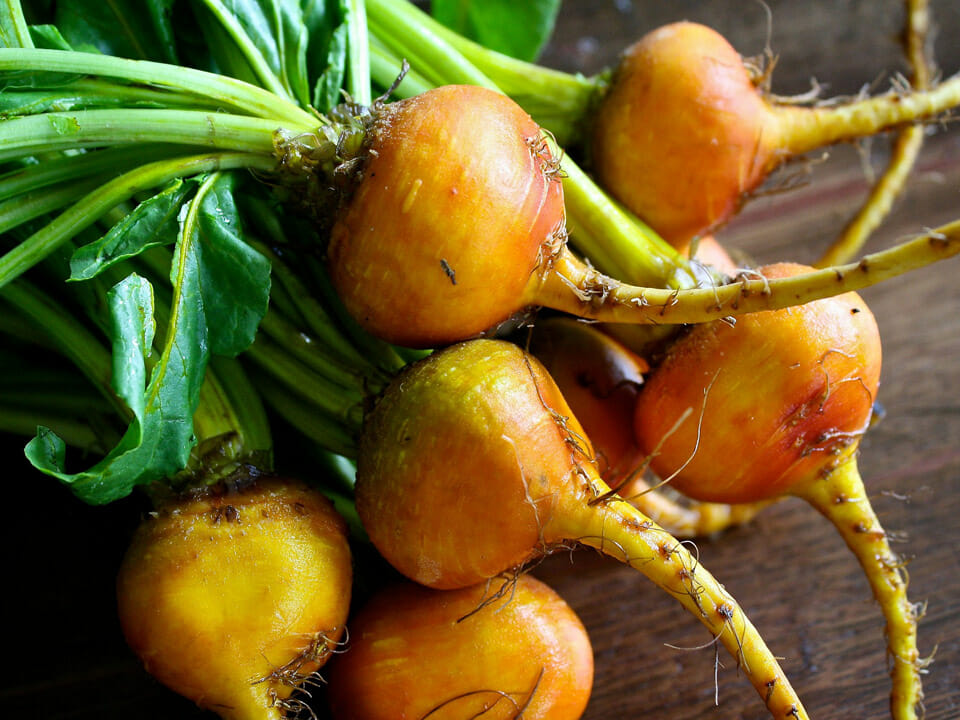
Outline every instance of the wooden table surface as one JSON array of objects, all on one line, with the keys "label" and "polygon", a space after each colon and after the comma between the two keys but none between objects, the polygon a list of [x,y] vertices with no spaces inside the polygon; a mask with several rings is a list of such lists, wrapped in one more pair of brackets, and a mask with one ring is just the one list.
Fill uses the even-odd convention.
[{"label": "wooden table surface", "polygon": [[[141,506],[134,499],[101,509],[83,506],[52,481],[30,471],[16,449],[3,451],[11,464],[2,528],[5,588],[0,595],[6,626],[0,660],[0,716],[8,718],[81,719],[210,717],[149,679],[126,648],[115,618],[114,573]],[[927,720],[960,719],[960,260],[954,259],[862,292],[881,324],[885,358],[880,399],[888,415],[863,439],[860,466],[878,513],[909,563],[911,599],[929,604],[920,632],[920,652],[937,654],[925,680]],[[831,527],[802,502],[789,500],[770,508],[749,525],[697,543],[702,561],[741,603],[784,665],[813,718],[883,718],[887,712],[888,677],[881,617],[856,564]],[[694,648],[709,640],[701,626],[636,572],[587,551],[553,557],[535,571],[573,604],[591,633],[597,663],[594,691],[585,719],[647,717],[671,720],[766,718],[761,702],[723,653],[715,687],[713,649],[681,651],[667,646]],[[854,92],[860,85],[902,68],[894,39],[902,19],[899,2],[773,2],[773,47],[781,54],[773,89],[796,93],[815,75],[838,92]],[[762,262],[780,259],[812,262],[862,199],[865,183],[860,154],[845,146],[813,168],[807,186],[757,200],[719,237]],[[545,63],[593,71],[614,60],[617,49],[658,23],[683,17],[705,19],[737,41],[742,53],[753,54],[763,48],[766,17],[759,2],[567,1]],[[870,245],[873,250],[960,215],[960,132],[947,127],[930,139],[908,191]],[[937,58],[948,74],[960,66],[956,44],[958,10],[947,1],[932,3],[941,27]],[[876,141],[870,154],[876,168],[882,164],[886,144]]]}]

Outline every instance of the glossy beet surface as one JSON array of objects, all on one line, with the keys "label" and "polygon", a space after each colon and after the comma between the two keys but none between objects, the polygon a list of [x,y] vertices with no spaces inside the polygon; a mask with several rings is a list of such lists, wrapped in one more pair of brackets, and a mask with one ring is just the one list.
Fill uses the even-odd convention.
[{"label": "glossy beet surface", "polygon": [[525,574],[505,586],[502,597],[490,598],[498,583],[447,591],[432,590],[410,583],[388,585],[351,619],[350,647],[329,666],[329,695],[335,720],[394,720],[398,718],[449,720],[474,717],[511,719],[521,716],[529,720],[577,720],[587,705],[593,678],[593,655],[587,632],[573,610],[549,586]]},{"label": "glossy beet surface", "polygon": [[767,105],[756,89],[738,53],[720,34],[703,25],[681,21],[655,29],[625,51],[610,88],[596,114],[592,133],[591,160],[601,183],[670,242],[680,246],[729,218],[737,210],[743,194],[756,186],[766,175],[768,157],[777,138],[766,129],[771,120]]},{"label": "glossy beet surface", "polygon": [[[857,294],[849,293],[800,306],[742,316],[733,325],[720,321],[695,327],[676,343],[658,368],[648,377],[637,404],[635,428],[640,446],[653,457],[652,468],[681,492],[701,500],[738,503],[776,497],[833,466],[853,449],[868,424],[879,383],[881,352],[879,333],[871,311]],[[769,279],[804,271],[802,266],[782,264],[760,269]]]},{"label": "glossy beet surface", "polygon": [[369,159],[360,182],[334,226],[328,252],[332,279],[348,310],[372,333],[400,345],[430,347],[471,337],[504,320],[523,307],[523,293],[553,233],[563,227],[563,193],[540,129],[514,101],[484,88],[449,85],[385,107],[369,136]]},{"label": "glossy beet surface", "polygon": [[161,682],[205,708],[231,720],[271,720],[284,717],[283,702],[301,682],[325,662],[343,632],[351,595],[351,559],[344,522],[324,497],[294,482],[266,480],[239,491],[206,495],[165,506],[142,522],[127,552],[118,577],[118,611],[126,640],[151,674]]}]

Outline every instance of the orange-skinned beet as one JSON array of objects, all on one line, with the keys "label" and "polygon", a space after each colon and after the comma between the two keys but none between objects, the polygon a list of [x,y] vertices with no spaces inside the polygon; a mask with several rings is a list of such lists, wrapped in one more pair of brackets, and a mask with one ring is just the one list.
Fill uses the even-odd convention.
[{"label": "orange-skinned beet", "polygon": [[953,78],[928,91],[908,93],[895,91],[844,103],[811,106],[777,102],[758,87],[736,50],[718,32],[697,23],[678,22],[655,29],[626,50],[594,118],[589,148],[596,175],[603,186],[678,249],[693,238],[708,233],[729,219],[739,208],[746,195],[755,190],[768,175],[788,159],[832,144],[873,135],[888,129],[936,116],[960,103],[960,82]]},{"label": "orange-skinned beet", "polygon": [[763,181],[778,138],[766,129],[770,121],[766,103],[758,93],[738,53],[721,35],[702,25],[686,22],[668,25],[651,32],[625,52],[609,90],[593,120],[591,159],[599,179],[608,189],[671,243],[681,245],[734,215],[742,196]]},{"label": "orange-skinned beet", "polygon": [[228,720],[275,720],[287,716],[286,709],[298,707],[294,689],[325,663],[344,629],[350,599],[352,570],[345,523],[323,496],[291,481],[261,480],[255,486],[220,494],[210,494],[163,506],[140,523],[118,575],[118,611],[125,637],[146,668],[159,682]]},{"label": "orange-skinned beet", "polygon": [[[882,351],[875,319],[859,295],[849,293],[791,308],[742,316],[734,328],[721,322],[698,326],[677,342],[665,361],[649,376],[638,399],[635,423],[639,444],[656,455],[654,469],[684,493],[698,499],[739,503],[789,494],[806,500],[834,525],[859,562],[884,615],[891,684],[890,707],[894,720],[915,720],[923,716],[921,677],[928,661],[920,656],[917,644],[918,606],[908,601],[906,573],[874,511],[857,466],[857,448],[869,422],[879,382]],[[760,270],[770,278],[805,271],[803,266],[779,265]],[[681,423],[676,422],[689,408],[691,414]]]},{"label": "orange-skinned beet", "polygon": [[360,182],[333,227],[328,252],[333,283],[351,314],[371,332],[395,344],[425,347],[445,344],[476,335],[522,310],[525,289],[552,235],[563,227],[563,196],[553,159],[544,148],[541,128],[514,102],[488,89],[466,86],[446,86],[384,107],[368,136],[369,159]]},{"label": "orange-skinned beet", "polygon": [[[636,407],[635,428],[642,450],[653,455],[652,468],[662,477],[673,476],[671,484],[683,493],[701,500],[735,503],[763,500],[785,494],[795,485],[828,470],[853,451],[870,418],[879,382],[882,350],[874,316],[857,294],[849,293],[799,306],[741,316],[733,326],[721,321],[700,325],[675,343],[668,355],[647,379]],[[780,264],[760,270],[768,278],[782,277],[806,270],[803,266]],[[674,430],[675,423],[689,409],[689,417]]]},{"label": "orange-skinned beet", "polygon": [[528,720],[577,720],[587,705],[593,681],[593,656],[587,632],[573,610],[549,586],[525,574],[500,597],[490,600],[488,585],[439,592],[409,582],[385,587],[352,618],[349,650],[335,658],[329,667],[329,700],[336,720],[388,720],[429,717],[436,720],[482,717],[491,719],[523,717]]},{"label": "orange-skinned beet", "polygon": [[591,447],[558,388],[541,363],[516,346],[503,341],[480,339],[449,346],[408,367],[389,385],[365,420],[359,443],[356,491],[356,509],[373,544],[398,571],[422,584],[439,589],[467,587],[518,569],[525,563],[575,542],[589,546],[636,568],[674,598],[740,661],[741,668],[774,717],[807,718],[803,706],[771,651],[731,596],[681,542],[610,490],[597,473]]},{"label": "orange-skinned beet", "polygon": [[650,369],[645,360],[594,327],[573,319],[555,318],[536,323],[531,339],[530,350],[543,364],[554,380],[593,444],[597,455],[598,468],[607,483],[616,488],[627,474],[641,464],[643,457],[637,446],[631,421],[637,396],[643,381],[643,373]]},{"label": "orange-skinned beet", "polygon": [[553,318],[537,323],[531,337],[530,348],[551,374],[593,444],[603,478],[621,496],[677,537],[692,537],[712,534],[748,521],[760,510],[758,505],[737,506],[700,502],[679,503],[649,485],[646,478],[646,456],[637,443],[633,427],[633,420],[638,395],[649,366],[645,360],[593,325],[566,318]]},{"label": "orange-skinned beet", "polygon": [[[474,585],[519,565],[543,551],[542,525],[554,514],[559,500],[544,489],[549,485],[570,484],[578,466],[575,455],[556,452],[565,441],[567,431],[557,421],[560,416],[571,418],[567,430],[581,439],[587,452],[591,452],[582,431],[556,386],[538,362],[528,362],[519,349],[502,341],[476,340],[452,346],[405,370],[388,388],[366,420],[359,444],[356,507],[373,543],[398,570],[421,584],[444,590]],[[536,476],[524,478],[528,467]],[[460,486],[470,482],[469,494]],[[433,514],[436,522],[422,522]]]}]

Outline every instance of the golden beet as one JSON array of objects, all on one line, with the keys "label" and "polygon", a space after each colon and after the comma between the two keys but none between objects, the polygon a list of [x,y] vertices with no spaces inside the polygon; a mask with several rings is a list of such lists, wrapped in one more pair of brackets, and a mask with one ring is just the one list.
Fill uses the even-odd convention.
[{"label": "golden beet", "polygon": [[774,717],[807,717],[800,701],[769,648],[733,598],[683,544],[641,512],[615,495],[598,475],[591,446],[557,386],[540,362],[517,346],[498,340],[479,339],[447,347],[408,367],[391,382],[365,420],[359,444],[355,506],[372,543],[397,570],[420,583],[441,590],[476,585],[559,548],[568,549],[573,541],[589,546],[636,568],[672,596],[738,659],[740,669],[758,691]]},{"label": "golden beet", "polygon": [[241,490],[192,498],[160,508],[139,526],[117,577],[119,614],[126,640],[150,673],[167,686],[224,718],[235,720],[282,718],[299,701],[291,695],[301,682],[323,665],[344,629],[350,598],[352,571],[345,524],[326,498],[297,483],[272,478]]},{"label": "golden beet", "polygon": [[[742,316],[732,325],[721,321],[700,325],[675,344],[662,364],[647,378],[636,407],[635,428],[641,449],[652,456],[651,466],[661,478],[671,477],[671,486],[698,500],[730,503],[751,502],[776,497],[832,466],[851,453],[869,420],[879,384],[881,349],[879,333],[871,311],[856,293],[848,293],[798,306]],[[794,264],[780,264],[760,270],[769,280],[797,274],[808,269]]]},{"label": "golden beet", "polygon": [[547,369],[592,443],[603,478],[618,494],[675,536],[684,537],[713,534],[731,526],[749,521],[766,504],[730,505],[694,501],[679,503],[649,485],[645,478],[646,456],[637,443],[633,429],[633,420],[638,394],[649,366],[645,360],[593,325],[566,318],[552,318],[537,323],[530,340],[530,349]]},{"label": "golden beet", "polygon": [[594,118],[591,136],[591,158],[597,179],[618,199],[679,249],[693,238],[710,232],[731,218],[747,196],[788,159],[836,143],[866,137],[897,126],[935,116],[960,102],[960,83],[948,80],[929,92],[891,92],[844,103],[809,105],[785,103],[768,94],[724,36],[707,27],[693,22],[675,22],[653,30],[626,50]]},{"label": "golden beet", "polygon": [[329,691],[331,705],[337,720],[395,720],[399,718],[442,720],[481,717],[491,720],[522,717],[526,720],[574,720],[580,717],[589,699],[593,677],[593,652],[585,629],[573,610],[547,585],[524,574],[498,598],[484,605],[496,583],[449,591],[435,591],[408,582],[386,587],[352,619],[350,648],[331,663]]},{"label": "golden beet", "polygon": [[776,136],[765,129],[772,124],[768,105],[757,91],[738,53],[721,35],[702,25],[687,22],[668,25],[651,32],[626,51],[610,89],[594,119],[592,158],[600,181],[667,240],[680,246],[731,217],[737,209],[742,195],[758,185],[768,171],[768,159],[775,148]]},{"label": "golden beet", "polygon": [[525,307],[524,292],[553,233],[563,226],[563,190],[552,166],[555,161],[542,145],[541,128],[512,100],[482,87],[446,86],[385,107],[370,135],[370,157],[362,179],[333,227],[328,250],[332,281],[350,313],[370,332],[397,344],[430,347],[477,335]]},{"label": "golden beet", "polygon": [[[879,332],[873,315],[858,294],[848,293],[799,306],[740,317],[734,327],[720,321],[697,327],[675,344],[667,358],[648,378],[638,399],[635,420],[638,442],[653,456],[652,467],[678,490],[697,499],[736,503],[755,501],[787,494],[802,497],[832,522],[858,560],[885,617],[891,680],[891,715],[897,720],[914,720],[922,715],[921,675],[926,665],[916,646],[918,608],[907,598],[907,577],[872,506],[857,467],[856,456],[860,438],[867,429],[879,383],[881,352]],[[804,272],[804,266],[781,264],[760,270],[769,279]]]}]

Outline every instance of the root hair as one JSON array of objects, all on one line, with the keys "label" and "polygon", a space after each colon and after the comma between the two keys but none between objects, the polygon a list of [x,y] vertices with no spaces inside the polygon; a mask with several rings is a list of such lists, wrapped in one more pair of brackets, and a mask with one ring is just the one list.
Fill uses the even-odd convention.
[{"label": "root hair", "polygon": [[446,706],[459,700],[479,695],[492,694],[496,698],[491,703],[486,705],[483,709],[471,716],[466,720],[474,720],[481,717],[491,710],[503,700],[509,702],[515,710],[512,720],[519,720],[530,705],[539,687],[545,671],[541,668],[530,691],[522,704],[512,696],[521,694],[517,692],[512,693],[494,689],[483,689],[466,692],[452,697],[442,702],[422,716],[419,720],[425,720]]}]

